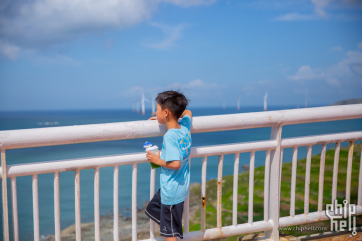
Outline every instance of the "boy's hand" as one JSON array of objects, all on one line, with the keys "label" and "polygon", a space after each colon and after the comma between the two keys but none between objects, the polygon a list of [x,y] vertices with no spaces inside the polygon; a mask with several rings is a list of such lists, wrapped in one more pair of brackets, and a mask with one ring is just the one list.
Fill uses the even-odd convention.
[{"label": "boy's hand", "polygon": [[156,154],[152,152],[148,151],[145,151],[149,154],[146,154],[146,158],[149,159],[147,160],[155,164],[160,165],[159,161],[160,159],[160,152],[159,150],[157,154]]},{"label": "boy's hand", "polygon": [[157,117],[152,117],[147,120],[157,120]]},{"label": "boy's hand", "polygon": [[189,110],[185,110],[182,114],[180,118],[182,118],[186,115],[189,116],[192,120],[192,112]]}]

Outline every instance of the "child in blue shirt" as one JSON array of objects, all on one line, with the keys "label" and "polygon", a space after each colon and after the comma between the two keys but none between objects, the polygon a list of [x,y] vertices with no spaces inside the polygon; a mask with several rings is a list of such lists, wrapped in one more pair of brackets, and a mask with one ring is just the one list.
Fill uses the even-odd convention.
[{"label": "child in blue shirt", "polygon": [[[166,241],[176,241],[177,237],[183,238],[182,222],[182,218],[184,201],[189,194],[190,175],[189,162],[189,158],[191,147],[191,133],[190,135],[192,116],[192,111],[185,110],[188,103],[187,99],[183,94],[176,91],[166,91],[158,94],[156,98],[157,104],[156,116],[149,119],[156,120],[161,124],[166,124],[167,130],[163,138],[162,153],[155,154],[151,152],[147,152],[146,156],[149,161],[153,163],[161,166],[160,175],[160,188],[149,203],[145,212],[148,217],[156,222],[160,227],[160,234],[165,237]],[[179,121],[177,120],[183,118]]]}]

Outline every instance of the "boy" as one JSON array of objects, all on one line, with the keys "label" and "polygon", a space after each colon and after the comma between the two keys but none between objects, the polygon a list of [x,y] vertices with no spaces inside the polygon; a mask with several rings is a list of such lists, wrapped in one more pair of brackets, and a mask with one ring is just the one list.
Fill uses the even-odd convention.
[{"label": "boy", "polygon": [[[166,91],[158,94],[156,98],[157,103],[156,116],[149,119],[156,120],[161,124],[166,124],[167,130],[163,138],[162,151],[161,157],[159,152],[155,154],[151,152],[147,152],[146,156],[149,161],[161,166],[160,175],[160,188],[149,203],[145,212],[147,216],[158,224],[160,228],[160,234],[165,237],[166,241],[177,241],[177,236],[183,239],[182,218],[184,201],[189,193],[190,174],[189,163],[189,158],[191,146],[191,137],[190,132],[191,128],[192,112],[186,109],[188,101],[184,95],[176,91]],[[182,119],[179,123],[178,120],[181,117]]]}]

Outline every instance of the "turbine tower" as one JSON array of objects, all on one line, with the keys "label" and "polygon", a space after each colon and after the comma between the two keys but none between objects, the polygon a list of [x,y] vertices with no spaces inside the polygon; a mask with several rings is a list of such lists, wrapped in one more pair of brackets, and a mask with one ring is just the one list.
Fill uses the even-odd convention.
[{"label": "turbine tower", "polygon": [[240,108],[240,96],[237,100],[237,109],[239,112]]},{"label": "turbine tower", "polygon": [[267,96],[268,96],[267,92],[265,92],[264,101],[264,111],[268,110],[267,109]]},{"label": "turbine tower", "polygon": [[223,104],[223,109],[226,109],[226,104],[224,99]]},{"label": "turbine tower", "polygon": [[308,90],[306,90],[305,95],[305,108],[307,108],[307,100],[308,94]]},{"label": "turbine tower", "polygon": [[137,100],[136,105],[136,112],[139,113],[140,112],[139,109],[139,102]]},{"label": "turbine tower", "polygon": [[142,105],[142,115],[146,114],[145,113],[145,101],[149,101],[149,100],[145,98],[143,91],[142,92],[142,97],[141,101]]}]

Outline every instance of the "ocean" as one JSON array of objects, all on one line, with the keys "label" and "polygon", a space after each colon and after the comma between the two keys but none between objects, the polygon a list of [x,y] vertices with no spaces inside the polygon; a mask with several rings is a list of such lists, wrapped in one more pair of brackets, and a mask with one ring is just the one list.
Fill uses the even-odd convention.
[{"label": "ocean", "polygon": [[[121,110],[81,110],[0,112],[0,130],[7,130],[93,124],[145,120],[150,117],[150,110],[146,110],[146,115],[142,115],[129,109]],[[148,138],[55,146],[6,150],[7,165],[68,159],[140,152],[144,152],[143,143],[148,141],[159,146],[162,146],[162,137]],[[270,137],[271,127],[230,131],[192,134],[192,146],[200,146],[264,140],[268,140]],[[344,132],[362,130],[362,119],[283,126],[282,138]],[[18,212],[20,240],[33,240],[33,229],[32,194],[31,176],[17,177]],[[54,201],[53,174],[40,174],[39,179],[39,201],[40,235],[54,234]],[[74,171],[60,173],[60,210],[61,230],[75,223],[74,176]],[[82,223],[94,221],[94,170],[81,170],[81,219]],[[100,215],[109,215],[113,209],[113,167],[100,168]],[[120,166],[119,189],[119,209],[121,214],[129,216],[131,211],[131,201],[132,165]],[[150,163],[138,164],[137,204],[141,207],[149,198]],[[262,107],[244,107],[239,111],[234,108],[192,108],[193,116],[203,116],[262,111]],[[193,158],[191,162],[191,182],[201,182],[201,158]],[[207,180],[217,178],[217,170],[218,156],[208,157]],[[225,155],[224,160],[223,175],[229,175],[233,174],[234,155]],[[256,152],[255,166],[264,165],[266,151]],[[241,166],[249,163],[250,153],[241,153],[240,158],[240,172],[242,172]],[[12,222],[10,184],[8,179],[9,213],[10,233],[12,233]],[[292,147],[284,150],[283,162],[290,162],[292,158]],[[298,152],[298,159],[306,157],[307,147],[299,147]],[[294,109],[294,106],[272,106],[268,110]],[[313,155],[320,153],[321,145],[315,145],[312,151]],[[156,173],[156,191],[159,187],[159,169]],[[0,233],[4,232],[1,218]],[[333,148],[334,144],[328,144],[327,149]],[[348,146],[348,142],[341,145]]]}]

